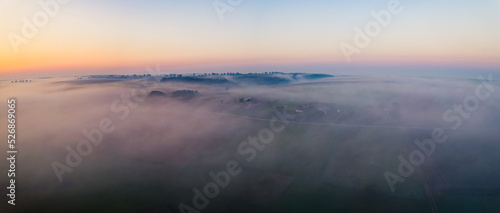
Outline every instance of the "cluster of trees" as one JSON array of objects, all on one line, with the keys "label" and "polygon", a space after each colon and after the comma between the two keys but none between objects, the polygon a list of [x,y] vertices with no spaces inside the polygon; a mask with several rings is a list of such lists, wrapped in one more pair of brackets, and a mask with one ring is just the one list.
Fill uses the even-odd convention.
[{"label": "cluster of trees", "polygon": [[188,98],[193,97],[198,94],[199,94],[197,90],[178,90],[172,93],[173,98],[174,97],[186,97]]},{"label": "cluster of trees", "polygon": [[[225,73],[204,73],[197,76],[218,76],[221,75],[226,76],[235,75],[246,75],[244,74],[237,72],[229,72]],[[256,73],[251,73],[245,74],[248,75],[263,75],[274,74],[278,74],[281,72],[263,72],[259,73],[255,72]],[[192,76],[196,76],[198,75],[195,73],[193,73]],[[173,74],[174,76],[175,78],[175,74]]]},{"label": "cluster of trees", "polygon": [[11,81],[11,83],[28,83],[32,81],[30,80],[13,80],[15,81]]}]

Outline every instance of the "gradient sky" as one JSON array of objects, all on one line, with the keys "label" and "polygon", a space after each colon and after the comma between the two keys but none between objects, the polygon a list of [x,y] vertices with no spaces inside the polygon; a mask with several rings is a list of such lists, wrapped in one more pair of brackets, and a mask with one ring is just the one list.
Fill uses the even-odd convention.
[{"label": "gradient sky", "polygon": [[[193,0],[189,1],[175,0],[73,0],[62,6],[56,16],[51,18],[27,44],[20,44],[17,54],[11,46],[8,33],[22,35],[23,17],[32,20],[34,13],[42,10],[37,1],[23,0],[0,0],[0,74],[44,70],[63,70],[70,73],[75,70],[99,70],[103,72],[113,69],[125,69],[160,64],[165,67],[177,67],[225,65],[238,66],[265,64],[323,63],[347,64],[338,45],[342,42],[353,43],[355,27],[362,27],[372,19],[369,11],[387,9],[388,0],[353,1],[325,0],[292,0],[282,1],[260,0],[245,0],[232,11],[224,14],[224,21],[220,20],[210,0]],[[393,16],[391,23],[358,55],[353,55],[353,64],[435,64],[456,66],[461,64],[481,67],[500,68],[500,0],[436,0],[432,1],[400,0],[404,9],[400,14]]]}]

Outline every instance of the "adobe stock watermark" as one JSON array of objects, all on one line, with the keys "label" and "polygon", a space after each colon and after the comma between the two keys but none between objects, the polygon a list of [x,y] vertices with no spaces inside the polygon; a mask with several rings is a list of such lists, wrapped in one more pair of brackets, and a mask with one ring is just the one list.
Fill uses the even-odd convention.
[{"label": "adobe stock watermark", "polygon": [[[109,117],[101,118],[97,123],[98,127],[91,130],[83,129],[81,132],[86,139],[77,143],[75,147],[68,145],[65,148],[67,152],[64,164],[57,161],[52,162],[51,165],[55,175],[58,178],[59,182],[63,182],[63,175],[66,173],[72,173],[76,167],[78,167],[82,162],[84,158],[92,154],[93,148],[99,146],[102,142],[105,135],[114,132],[116,128],[113,122]],[[151,78],[146,78],[142,84],[136,88],[132,88],[129,94],[121,94],[121,97],[113,100],[110,106],[111,112],[117,114],[120,121],[124,121],[130,116],[131,110],[136,109],[139,105],[139,103],[144,102],[148,93],[148,88],[159,86],[159,81],[162,77],[153,77]],[[155,73],[160,74],[160,69],[158,65],[155,69],[148,67],[146,69],[150,74]],[[154,82],[149,82],[152,78]]]},{"label": "adobe stock watermark", "polygon": [[227,12],[231,12],[235,10],[235,8],[243,3],[243,0],[214,0],[212,3],[213,6],[218,16],[221,21],[224,21],[224,17]]},{"label": "adobe stock watermark", "polygon": [[365,24],[364,28],[356,27],[354,29],[354,33],[355,33],[352,44],[345,42],[341,42],[339,46],[341,51],[345,58],[348,63],[352,62],[352,55],[361,53],[363,49],[369,46],[373,38],[379,36],[383,28],[388,27],[392,21],[393,16],[400,14],[404,9],[399,0],[391,0],[388,4],[386,9],[381,10],[377,12],[372,10],[370,13],[373,19]]},{"label": "adobe stock watermark", "polygon": [[[433,155],[436,150],[436,144],[442,144],[448,140],[448,133],[442,128],[434,128],[431,133],[431,137],[423,140],[414,140],[416,147],[408,156],[408,158],[403,157],[402,155],[398,156],[399,164],[396,172],[387,171],[382,173],[392,193],[397,189],[395,187],[396,184],[405,182],[405,178],[409,178],[415,171],[415,168],[421,166],[426,161],[426,157]],[[488,100],[495,91],[495,88],[490,84],[493,80],[491,73],[487,80],[481,76],[478,78],[481,82],[476,88],[473,95],[467,96],[461,104],[454,104],[453,107],[445,111],[442,115],[444,122],[453,124],[450,129],[455,130],[460,128],[465,120],[469,119],[472,113],[476,112],[480,106],[480,102]]]},{"label": "adobe stock watermark", "polygon": [[29,43],[29,40],[34,38],[38,34],[40,29],[47,26],[50,20],[51,19],[57,16],[60,11],[62,5],[68,4],[72,0],[39,0],[38,3],[41,9],[34,13],[30,19],[26,17],[22,17],[22,26],[19,34],[10,31],[7,35],[11,46],[15,53],[18,53],[20,48],[21,44],[25,44]]},{"label": "adobe stock watermark", "polygon": [[[231,178],[240,174],[243,170],[238,161],[234,160],[231,160],[226,163],[226,169],[216,173],[213,171],[209,171],[208,176],[214,181],[206,183],[203,187],[202,191],[197,188],[193,188],[192,190],[194,194],[192,200],[192,206],[184,203],[179,204],[178,208],[181,213],[200,213],[200,211],[206,208],[210,203],[210,199],[214,199],[219,195],[221,190],[227,187],[230,183]],[[292,119],[296,116],[294,115],[287,114],[286,107],[282,113],[274,109],[274,117],[270,120],[268,128],[262,128],[256,136],[249,136],[246,141],[241,142],[238,146],[237,151],[240,156],[245,157],[246,162],[250,163],[257,157],[258,153],[263,151],[266,147],[274,141],[275,134],[282,132],[289,123],[290,123],[288,119]]]}]

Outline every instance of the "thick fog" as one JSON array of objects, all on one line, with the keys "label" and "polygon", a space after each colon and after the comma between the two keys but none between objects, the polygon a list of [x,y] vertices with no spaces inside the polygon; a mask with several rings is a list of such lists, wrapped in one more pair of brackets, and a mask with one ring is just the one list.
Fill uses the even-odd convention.
[{"label": "thick fog", "polygon": [[[18,194],[19,209],[25,212],[41,210],[45,212],[60,210],[72,212],[180,212],[179,205],[183,203],[196,209],[193,203],[193,187],[203,191],[204,185],[213,181],[209,173],[226,170],[227,162],[236,161],[241,169],[241,174],[232,176],[230,181],[200,212],[322,212],[332,208],[353,211],[387,212],[410,209],[414,212],[431,212],[435,207],[444,212],[473,208],[482,213],[498,203],[500,170],[498,166],[500,145],[500,88],[494,80],[457,80],[451,79],[379,77],[375,78],[337,77],[327,80],[294,83],[276,86],[237,86],[172,83],[138,80],[112,80],[39,79],[27,84],[0,83],[0,100],[4,102],[11,97],[17,98]],[[399,155],[408,160],[413,150],[421,150],[414,140],[432,139],[437,127],[446,141],[434,144],[433,152],[406,178],[398,171]],[[278,118],[276,125],[283,127],[283,131],[275,131],[269,141],[260,148],[240,145],[269,127],[274,118]],[[91,148],[79,146],[88,153],[72,166],[67,164],[68,147],[78,153],[78,144],[85,139]],[[199,91],[192,97],[172,97],[173,92],[186,89]],[[0,105],[2,123],[6,124],[7,103]],[[388,183],[387,171],[405,180]],[[7,177],[2,174],[0,187],[6,187]],[[275,113],[289,115],[287,124]],[[102,141],[92,143],[86,135],[99,139],[101,133]],[[166,95],[147,96],[152,91],[160,91]],[[1,163],[1,171],[6,174],[7,164]],[[1,130],[0,138],[6,138],[6,131]],[[463,112],[459,114],[457,105],[462,105]],[[97,130],[99,134],[83,134]],[[464,202],[474,198],[474,204]]]}]

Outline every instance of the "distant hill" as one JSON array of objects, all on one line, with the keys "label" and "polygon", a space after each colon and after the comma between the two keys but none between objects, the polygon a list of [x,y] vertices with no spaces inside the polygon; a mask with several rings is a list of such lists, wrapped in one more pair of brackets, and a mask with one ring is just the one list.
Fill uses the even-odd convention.
[{"label": "distant hill", "polygon": [[334,77],[336,76],[325,74],[303,74],[301,75],[304,79],[311,80],[315,80],[325,78],[329,78]]},{"label": "distant hill", "polygon": [[277,85],[288,84],[300,81],[301,80],[316,80],[326,78],[331,78],[336,76],[324,74],[289,73],[258,74],[241,74],[237,73],[239,74],[225,75],[209,76],[205,75],[201,76],[171,77],[164,77],[160,82],[175,82],[188,83],[207,84],[214,85],[212,84],[231,85]]},{"label": "distant hill", "polygon": [[166,77],[161,80],[161,82],[177,82],[190,83],[209,84],[230,84],[231,82],[225,78],[215,78],[203,76],[191,76],[187,77]]},{"label": "distant hill", "polygon": [[232,79],[233,80],[238,83],[248,84],[259,85],[274,85],[291,83],[292,79],[287,78],[274,75],[241,75],[237,76],[233,76]]}]

